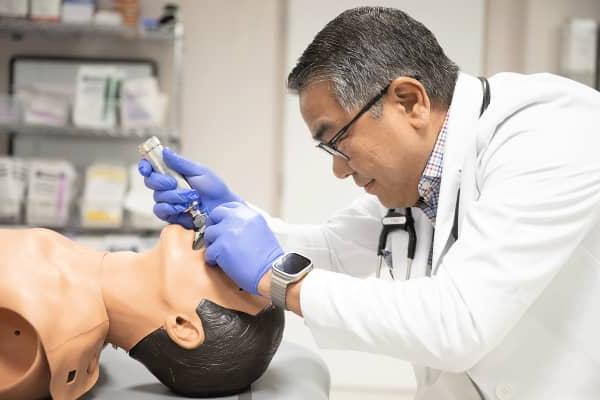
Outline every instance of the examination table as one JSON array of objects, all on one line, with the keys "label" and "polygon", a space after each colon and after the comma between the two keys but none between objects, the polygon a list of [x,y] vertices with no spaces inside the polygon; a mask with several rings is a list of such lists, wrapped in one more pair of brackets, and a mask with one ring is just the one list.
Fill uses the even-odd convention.
[{"label": "examination table", "polygon": [[[252,385],[250,390],[238,395],[222,397],[218,399],[233,400],[304,400],[309,399],[314,400],[329,399],[330,379],[328,370],[323,360],[315,353],[297,344],[286,342],[282,342],[267,371]],[[111,347],[106,347],[102,353],[100,361],[100,377],[95,387],[82,398],[86,400],[97,399],[108,400],[146,400],[183,398],[168,391],[143,365],[132,359],[122,350],[116,350]]]}]

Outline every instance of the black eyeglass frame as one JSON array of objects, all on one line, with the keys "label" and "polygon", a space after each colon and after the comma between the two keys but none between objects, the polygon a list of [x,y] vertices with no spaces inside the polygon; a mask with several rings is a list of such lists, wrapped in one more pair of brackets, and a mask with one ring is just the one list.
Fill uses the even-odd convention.
[{"label": "black eyeglass frame", "polygon": [[338,143],[343,139],[351,126],[364,114],[385,95],[391,84],[391,80],[386,86],[377,93],[370,101],[365,104],[361,110],[345,125],[326,143],[322,142],[317,144],[316,146],[331,155],[343,158],[344,160],[348,161],[351,159],[337,148]]}]

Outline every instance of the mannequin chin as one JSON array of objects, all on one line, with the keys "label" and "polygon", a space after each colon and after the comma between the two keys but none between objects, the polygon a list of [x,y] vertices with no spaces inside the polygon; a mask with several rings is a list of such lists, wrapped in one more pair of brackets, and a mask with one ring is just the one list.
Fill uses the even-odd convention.
[{"label": "mannequin chin", "polygon": [[284,316],[282,310],[273,306],[268,306],[254,316],[238,311],[226,309],[208,300],[202,300],[196,310],[204,328],[204,342],[195,349],[185,349],[176,344],[164,329],[158,329],[143,339],[130,350],[130,356],[143,364],[166,386],[178,394],[190,397],[202,397],[225,396],[241,392],[246,389],[265,372],[281,341],[284,324]]}]

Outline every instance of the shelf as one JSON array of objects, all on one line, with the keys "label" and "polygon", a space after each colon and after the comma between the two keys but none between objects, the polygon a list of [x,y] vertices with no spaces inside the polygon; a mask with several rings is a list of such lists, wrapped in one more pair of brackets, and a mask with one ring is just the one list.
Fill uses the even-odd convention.
[{"label": "shelf", "polygon": [[20,224],[0,223],[0,229],[23,229],[44,228],[52,230],[68,236],[75,235],[103,236],[110,235],[135,235],[145,237],[154,237],[159,235],[162,229],[163,228],[149,229],[141,229],[128,227],[108,228],[87,228],[76,225],[68,225],[64,227],[54,227],[32,226],[24,224]]},{"label": "shelf", "polygon": [[68,226],[64,227],[49,227],[48,229],[53,230],[65,235],[70,236],[74,235],[79,236],[84,235],[95,236],[118,235],[133,235],[147,237],[154,237],[159,235],[162,228],[160,229],[141,229],[128,227],[112,228],[87,228],[79,226]]},{"label": "shelf", "polygon": [[[47,228],[90,248],[94,248],[101,251],[130,251],[139,252],[148,250],[155,246],[160,237],[160,230],[152,231],[148,230],[116,229],[95,230],[91,229],[55,228],[49,227]],[[40,228],[38,227],[23,225],[0,224],[0,229],[25,229]]]},{"label": "shelf", "polygon": [[179,143],[179,138],[178,132],[172,129],[160,128],[149,128],[129,129],[125,130],[121,129],[99,129],[83,128],[71,126],[54,126],[40,125],[18,124],[10,124],[0,123],[0,134],[13,134],[35,136],[39,137],[44,136],[69,137],[115,139],[126,141],[129,140],[142,140],[152,136],[156,136],[170,143]]},{"label": "shelf", "polygon": [[21,18],[16,18],[0,17],[0,32],[12,34],[17,39],[21,36],[32,34],[39,36],[46,37],[49,35],[56,36],[70,37],[77,36],[97,36],[112,37],[131,40],[172,41],[180,37],[180,30],[176,28],[152,31],[141,31],[135,28],[124,26],[114,26],[98,25],[91,23],[80,23],[82,24],[41,21],[33,21]]}]

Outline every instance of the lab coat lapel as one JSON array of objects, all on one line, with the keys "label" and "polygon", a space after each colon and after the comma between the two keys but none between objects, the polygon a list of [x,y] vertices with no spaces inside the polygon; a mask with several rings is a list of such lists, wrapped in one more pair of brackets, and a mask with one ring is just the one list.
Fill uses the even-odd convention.
[{"label": "lab coat lapel", "polygon": [[432,261],[433,271],[437,271],[442,257],[450,242],[455,210],[458,191],[461,187],[461,206],[466,202],[462,200],[471,198],[474,188],[474,161],[470,157],[475,145],[476,126],[479,115],[483,95],[481,83],[477,78],[460,72],[457,82],[451,106],[448,122],[446,144],[444,155],[443,168],[435,230]]}]

